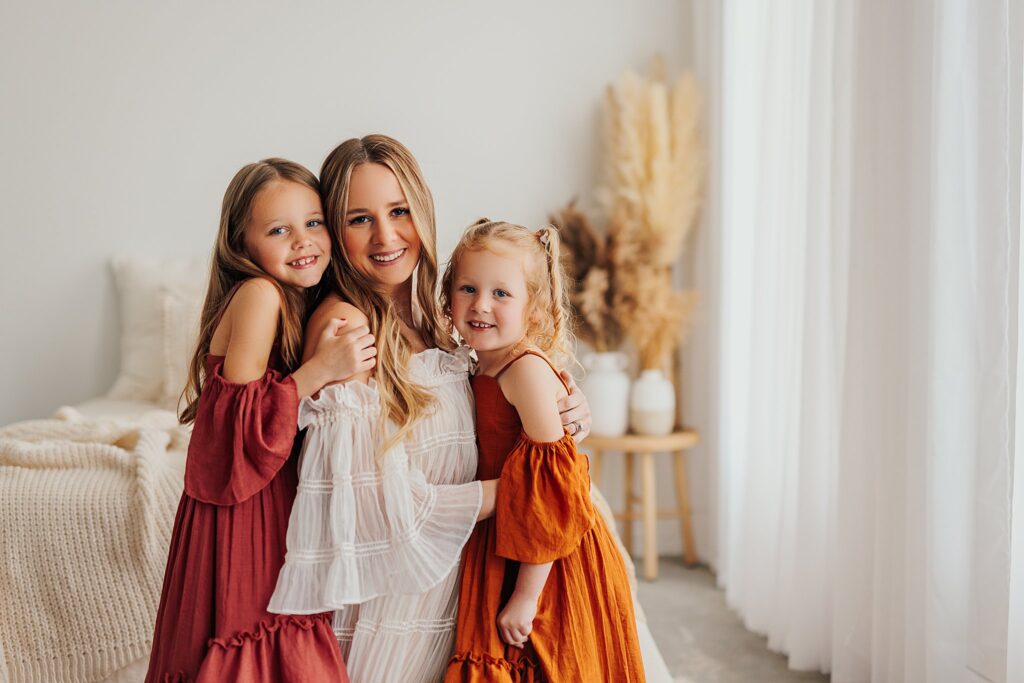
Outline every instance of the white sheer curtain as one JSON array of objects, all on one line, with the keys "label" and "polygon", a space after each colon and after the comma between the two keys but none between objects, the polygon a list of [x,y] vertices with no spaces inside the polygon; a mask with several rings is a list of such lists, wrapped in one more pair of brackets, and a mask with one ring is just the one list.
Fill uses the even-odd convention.
[{"label": "white sheer curtain", "polygon": [[715,161],[705,230],[716,234],[701,253],[713,262],[701,270],[707,300],[717,307],[709,352],[712,406],[707,440],[714,445],[717,525],[714,563],[730,604],[797,668],[832,671],[834,681],[1024,681],[1024,482],[1024,461],[1015,438],[1024,418],[1016,398],[1024,388],[1020,302],[1022,10],[1007,0],[804,1],[698,0],[695,13],[703,68],[710,90],[709,120]]}]

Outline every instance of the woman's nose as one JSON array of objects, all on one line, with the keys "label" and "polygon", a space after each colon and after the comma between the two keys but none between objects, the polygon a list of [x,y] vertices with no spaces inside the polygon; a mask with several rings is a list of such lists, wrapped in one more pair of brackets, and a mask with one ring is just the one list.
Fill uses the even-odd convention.
[{"label": "woman's nose", "polygon": [[374,239],[375,243],[383,246],[393,242],[397,236],[397,232],[388,216],[374,222]]}]

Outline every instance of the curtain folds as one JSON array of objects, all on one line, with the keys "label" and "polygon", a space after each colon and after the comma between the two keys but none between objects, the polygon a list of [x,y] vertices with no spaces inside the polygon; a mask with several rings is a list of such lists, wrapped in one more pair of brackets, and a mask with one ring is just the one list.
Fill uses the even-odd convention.
[{"label": "curtain folds", "polygon": [[1022,78],[1022,12],[1007,0],[972,4],[957,1],[760,3],[755,0],[727,0],[695,6],[703,42],[698,60],[709,84],[713,163],[705,227],[716,234],[700,284],[717,307],[710,344],[695,344],[706,358],[687,358],[688,364],[713,363],[708,442],[715,447],[716,530],[714,563],[730,604],[797,668],[832,671],[834,681],[1024,681],[1024,657],[1007,644],[1024,642],[1024,490],[1016,437],[1020,415],[1020,277]]}]

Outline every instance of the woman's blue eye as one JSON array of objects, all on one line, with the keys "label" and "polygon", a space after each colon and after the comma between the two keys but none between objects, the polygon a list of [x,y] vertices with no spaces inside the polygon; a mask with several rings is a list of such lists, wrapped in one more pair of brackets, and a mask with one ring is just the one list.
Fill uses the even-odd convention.
[{"label": "woman's blue eye", "polygon": [[397,216],[404,216],[410,213],[409,209],[405,207],[399,207],[392,210],[392,215]]},{"label": "woman's blue eye", "polygon": [[306,228],[312,228],[319,227],[323,225],[323,221],[318,219],[312,219],[306,223]]},{"label": "woman's blue eye", "polygon": [[348,225],[359,225],[364,224],[370,220],[369,216],[365,215],[358,215],[349,220]]},{"label": "woman's blue eye", "polygon": [[468,294],[472,294],[476,292],[475,288],[469,285],[464,285],[460,287],[460,291],[462,291]]}]

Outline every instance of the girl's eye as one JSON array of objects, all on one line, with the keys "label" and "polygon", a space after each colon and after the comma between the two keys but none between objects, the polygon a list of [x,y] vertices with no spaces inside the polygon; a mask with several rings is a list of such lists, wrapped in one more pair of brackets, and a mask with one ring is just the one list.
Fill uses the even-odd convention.
[{"label": "girl's eye", "polygon": [[505,298],[511,295],[507,291],[500,289],[499,289],[494,291],[494,295],[498,298]]},{"label": "girl's eye", "polygon": [[284,234],[287,230],[284,226],[278,226],[271,229],[268,234],[273,235],[280,235]]},{"label": "girl's eye", "polygon": [[392,215],[397,217],[409,215],[409,209],[406,207],[397,207],[392,210]]},{"label": "girl's eye", "polygon": [[366,215],[358,215],[348,220],[348,225],[361,225],[370,221],[370,217]]},{"label": "girl's eye", "polygon": [[476,290],[475,289],[475,288],[469,285],[464,285],[459,288],[459,290],[468,294],[474,294]]},{"label": "girl's eye", "polygon": [[313,219],[306,222],[306,228],[314,228],[319,227],[323,225],[323,221],[317,219]]}]

